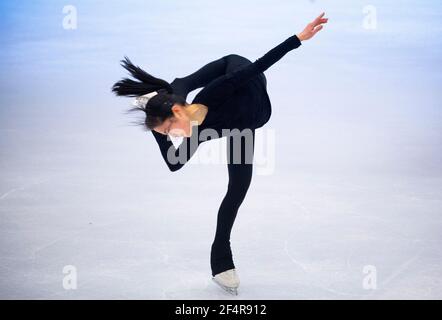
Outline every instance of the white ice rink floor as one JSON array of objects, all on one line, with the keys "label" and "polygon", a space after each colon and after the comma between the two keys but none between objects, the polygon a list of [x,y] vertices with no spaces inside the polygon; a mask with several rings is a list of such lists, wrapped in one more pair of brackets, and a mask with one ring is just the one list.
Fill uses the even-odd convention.
[{"label": "white ice rink floor", "polygon": [[[1,53],[0,100],[0,299],[433,299],[442,299],[442,172],[440,67],[440,2],[379,4],[379,30],[371,32],[361,29],[363,2],[336,1],[332,3],[282,1],[270,6],[258,1],[228,2],[239,7],[233,11],[220,3],[202,1],[182,2],[172,11],[169,3],[147,8],[144,1],[133,1],[131,8],[126,2],[108,1],[106,7],[79,0],[79,29],[70,33],[61,29],[62,6],[44,1],[40,4],[8,3],[18,13],[3,21],[2,30],[8,30]],[[123,113],[131,101],[112,97],[109,87],[126,74],[117,63],[125,54],[154,74],[167,80],[188,74],[209,61],[234,52],[254,60],[300,28],[324,9],[331,21],[317,39],[290,53],[266,73],[274,113],[266,128],[275,132],[274,166],[269,175],[261,175],[256,168],[247,197],[240,208],[232,233],[232,249],[241,284],[237,298],[224,293],[210,280],[210,247],[214,236],[217,211],[228,185],[226,164],[189,163],[177,173],[168,172],[152,136],[126,124],[131,120]],[[76,274],[77,288],[69,291],[63,285]],[[197,9],[202,19],[187,19],[183,26],[179,17],[189,17]],[[33,17],[29,26],[21,17]],[[231,38],[233,32],[244,37]]]}]

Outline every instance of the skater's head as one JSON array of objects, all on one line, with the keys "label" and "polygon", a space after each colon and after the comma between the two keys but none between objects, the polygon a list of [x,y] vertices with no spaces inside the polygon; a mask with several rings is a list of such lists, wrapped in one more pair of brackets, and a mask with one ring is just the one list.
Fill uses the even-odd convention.
[{"label": "skater's head", "polygon": [[174,137],[190,137],[191,134],[190,115],[188,111],[188,105],[182,97],[174,94],[170,94],[163,91],[159,90],[157,95],[149,99],[145,106],[135,107],[128,111],[134,111],[139,110],[145,112],[145,120],[141,123],[148,131],[152,130],[165,135],[170,135]]},{"label": "skater's head", "polygon": [[126,78],[114,84],[112,90],[117,96],[138,97],[155,91],[159,93],[149,99],[145,105],[131,108],[127,112],[138,111],[143,111],[145,114],[145,119],[141,122],[135,123],[143,126],[148,131],[154,130],[162,134],[169,134],[172,136],[184,136],[189,137],[191,134],[191,121],[188,109],[189,104],[187,104],[184,98],[178,95],[174,94],[172,88],[169,83],[161,79],[154,77],[139,67],[134,65],[127,57],[121,61],[123,67],[131,73],[133,77],[139,81]]}]

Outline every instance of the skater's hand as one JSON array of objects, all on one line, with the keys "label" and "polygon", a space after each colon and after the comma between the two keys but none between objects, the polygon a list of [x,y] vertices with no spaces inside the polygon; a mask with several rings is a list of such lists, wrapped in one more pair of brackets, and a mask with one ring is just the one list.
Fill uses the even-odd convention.
[{"label": "skater's hand", "polygon": [[328,22],[328,18],[321,18],[325,15],[325,11],[315,19],[315,20],[308,24],[304,30],[296,36],[300,39],[298,40],[302,41],[307,40],[311,38],[319,31],[323,28],[323,24]]}]

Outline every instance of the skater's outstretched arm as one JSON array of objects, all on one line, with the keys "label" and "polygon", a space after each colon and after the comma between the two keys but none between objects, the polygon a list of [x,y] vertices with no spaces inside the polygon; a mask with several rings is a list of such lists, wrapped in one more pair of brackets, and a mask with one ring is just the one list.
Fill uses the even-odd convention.
[{"label": "skater's outstretched arm", "polygon": [[205,91],[201,93],[200,97],[208,96],[212,102],[222,102],[227,99],[238,89],[254,77],[265,71],[279,60],[290,51],[301,46],[301,41],[307,40],[313,37],[323,27],[322,23],[327,23],[328,18],[322,18],[325,13],[323,13],[315,19],[315,20],[308,24],[306,28],[299,34],[291,36],[251,64],[227,74],[226,75],[215,80]]},{"label": "skater's outstretched arm", "polygon": [[[276,47],[271,50],[252,65],[235,72],[230,77],[230,82],[233,86],[237,87],[255,75],[265,71],[272,65],[278,61],[288,52],[300,46],[302,41],[312,38],[318,31],[322,29],[322,24],[327,22],[329,18],[322,18],[325,13],[323,13],[308,25],[301,33],[292,36]],[[211,62],[202,67],[195,72],[183,78],[175,78],[171,84],[174,88],[174,93],[182,96],[186,99],[189,92],[205,86],[217,78],[226,75],[227,61],[228,56],[223,57]]]}]

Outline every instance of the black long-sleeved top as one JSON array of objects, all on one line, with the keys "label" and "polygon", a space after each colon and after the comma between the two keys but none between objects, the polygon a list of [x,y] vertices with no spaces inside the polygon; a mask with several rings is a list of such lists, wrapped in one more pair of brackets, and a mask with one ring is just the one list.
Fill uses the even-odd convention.
[{"label": "black long-sleeved top", "polygon": [[[181,168],[193,155],[200,143],[212,139],[212,137],[200,141],[199,135],[203,129],[214,129],[218,134],[218,138],[225,135],[222,129],[237,129],[242,130],[246,128],[255,129],[263,126],[269,120],[271,113],[271,103],[263,83],[257,77],[278,61],[288,52],[300,46],[301,42],[297,36],[293,35],[272,49],[256,61],[234,71],[218,76],[214,79],[205,79],[208,83],[199,83],[206,86],[197,94],[191,103],[199,103],[208,106],[208,112],[205,118],[198,128],[193,128],[191,137],[185,137],[177,150],[167,136],[151,130],[157,142],[164,160],[172,172]],[[175,94],[181,95],[186,98],[188,93],[198,88],[180,78],[176,78],[171,84]],[[172,154],[168,159],[168,152]],[[173,162],[179,159],[177,163]]]}]

